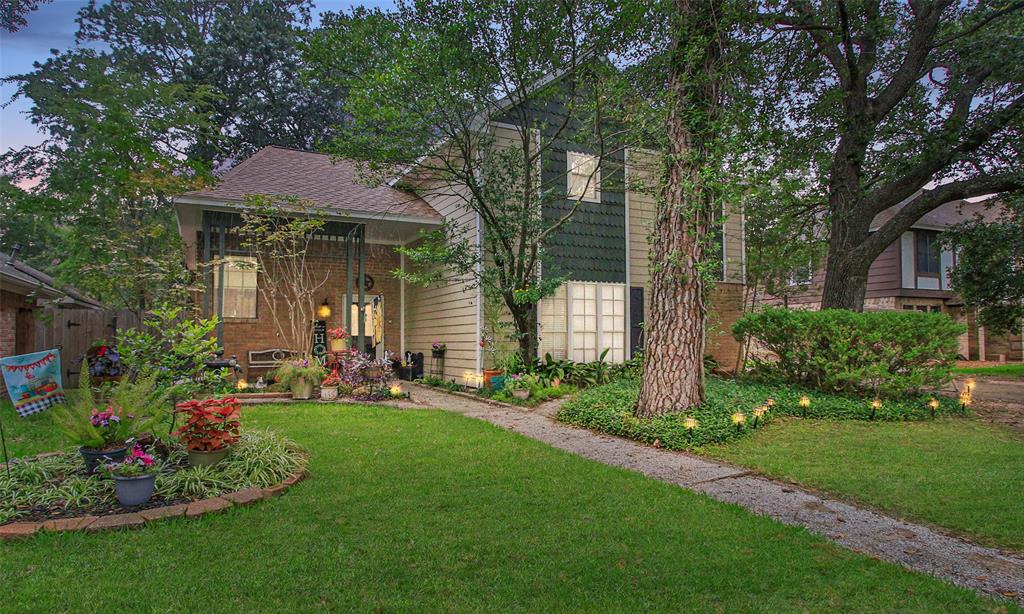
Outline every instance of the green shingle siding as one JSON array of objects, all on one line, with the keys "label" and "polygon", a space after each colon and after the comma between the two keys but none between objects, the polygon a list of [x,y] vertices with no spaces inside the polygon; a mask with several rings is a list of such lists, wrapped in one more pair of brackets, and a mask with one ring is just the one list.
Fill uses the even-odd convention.
[{"label": "green shingle siding", "polygon": [[[624,160],[624,152],[604,156],[612,161],[601,168],[601,203],[583,202],[569,222],[547,240],[547,258],[544,271],[544,276],[563,276],[579,281],[626,283],[626,221],[622,171]],[[573,142],[579,126],[570,124],[562,134],[563,138],[555,142],[542,161],[542,180],[546,186],[555,186],[564,194],[566,190],[567,151],[596,154],[598,152]],[[541,108],[533,111],[533,118],[541,123],[546,136],[553,135],[565,116],[564,104],[558,101],[550,101]],[[544,204],[543,218],[551,223],[572,209],[573,200],[557,200]],[[517,123],[514,117],[508,115],[500,121],[513,124]]]}]

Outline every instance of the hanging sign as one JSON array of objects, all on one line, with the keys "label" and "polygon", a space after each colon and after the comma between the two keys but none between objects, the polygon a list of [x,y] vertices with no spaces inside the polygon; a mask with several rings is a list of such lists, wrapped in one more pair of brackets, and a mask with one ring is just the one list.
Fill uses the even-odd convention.
[{"label": "hanging sign", "polygon": [[18,414],[23,417],[43,410],[54,404],[65,402],[61,379],[60,350],[52,349],[31,354],[0,358],[0,368],[8,393]]},{"label": "hanging sign", "polygon": [[327,351],[327,330],[326,321],[322,320],[318,320],[313,323],[312,344],[312,354],[322,365]]}]

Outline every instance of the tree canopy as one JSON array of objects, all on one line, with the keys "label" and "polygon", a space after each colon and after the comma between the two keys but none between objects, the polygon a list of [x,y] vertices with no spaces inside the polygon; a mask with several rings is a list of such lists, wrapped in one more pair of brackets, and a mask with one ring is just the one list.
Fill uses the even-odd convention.
[{"label": "tree canopy", "polygon": [[[1024,3],[988,1],[883,2],[879,0],[848,2],[796,2],[768,0],[758,3],[758,27],[749,31],[757,71],[747,87],[757,102],[752,108],[750,165],[778,177],[804,181],[798,191],[806,211],[826,223],[830,240],[823,305],[861,309],[869,264],[922,215],[944,203],[962,198],[1024,189],[1021,161],[1024,112],[1024,48],[1019,37],[1024,28]],[[905,201],[911,202],[877,230],[870,225],[876,214]]]}]

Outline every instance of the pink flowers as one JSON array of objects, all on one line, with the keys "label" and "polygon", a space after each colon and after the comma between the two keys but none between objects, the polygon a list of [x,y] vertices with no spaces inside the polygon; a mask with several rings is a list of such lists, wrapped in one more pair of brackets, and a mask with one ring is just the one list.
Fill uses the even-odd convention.
[{"label": "pink flowers", "polygon": [[105,428],[115,424],[120,423],[121,419],[117,411],[113,407],[108,405],[106,409],[101,412],[94,408],[91,413],[90,420],[92,426],[99,428]]},{"label": "pink flowers", "polygon": [[104,466],[105,472],[112,476],[125,477],[135,477],[155,473],[159,468],[157,463],[155,457],[139,444],[135,444],[122,461],[109,463]]},{"label": "pink flowers", "polygon": [[344,327],[333,328],[327,329],[327,334],[330,339],[345,339],[349,337],[349,333],[347,331]]}]

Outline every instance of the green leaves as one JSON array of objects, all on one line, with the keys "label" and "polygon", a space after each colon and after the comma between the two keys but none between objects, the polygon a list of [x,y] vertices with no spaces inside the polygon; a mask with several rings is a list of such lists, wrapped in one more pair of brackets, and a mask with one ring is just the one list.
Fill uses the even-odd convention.
[{"label": "green leaves", "polygon": [[966,329],[946,315],[904,311],[868,312],[864,313],[845,310],[792,310],[780,308],[767,308],[760,312],[747,314],[732,326],[737,339],[749,336],[773,355],[753,360],[755,371],[770,377],[824,391],[867,392],[897,395],[943,384],[950,380],[950,371],[958,351],[957,337]]}]

